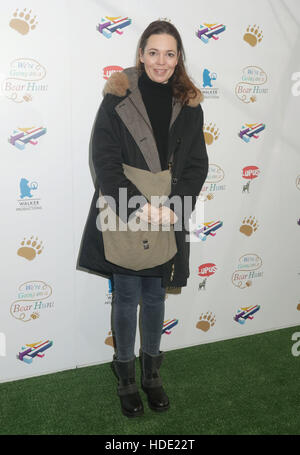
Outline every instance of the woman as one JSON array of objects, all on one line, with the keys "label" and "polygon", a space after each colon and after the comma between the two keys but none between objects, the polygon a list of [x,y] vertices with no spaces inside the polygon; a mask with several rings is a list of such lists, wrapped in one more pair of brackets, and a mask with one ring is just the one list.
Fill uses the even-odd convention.
[{"label": "woman", "polygon": [[[137,320],[137,305],[142,297],[141,324],[142,343],[140,353],[142,377],[142,387],[147,396],[150,408],[156,411],[163,411],[169,408],[169,400],[164,390],[159,372],[164,354],[159,350],[164,318],[164,304],[166,287],[186,287],[189,271],[189,243],[186,239],[186,219],[190,216],[207,175],[208,161],[203,134],[203,113],[200,104],[203,96],[187,76],[184,64],[184,51],[179,33],[171,23],[159,20],[151,23],[142,34],[139,44],[136,66],[112,75],[106,84],[103,99],[96,118],[92,142],[92,154],[96,175],[96,188],[82,242],[79,265],[111,278],[114,286],[114,298],[112,320],[116,351],[112,365],[119,380],[118,389],[123,414],[130,417],[143,415],[143,405],[135,379],[135,360],[134,349]],[[173,153],[172,175],[172,190],[169,197],[178,196],[184,202],[187,195],[193,200],[190,206],[183,206],[183,213],[167,207],[153,208],[149,202],[139,209],[139,216],[156,224],[164,223],[167,217],[173,225],[184,214],[183,229],[175,231],[177,252],[172,259],[161,265],[137,271],[110,263],[105,258],[102,233],[95,227],[98,211],[96,205],[100,189],[102,194],[113,197],[116,202],[116,212],[120,216],[119,188],[127,188],[127,201],[133,196],[141,196],[139,190],[124,174],[122,163],[141,169],[149,171],[149,163],[155,164],[157,171],[168,169],[168,162]],[[128,219],[137,208],[130,208],[127,213]]]}]

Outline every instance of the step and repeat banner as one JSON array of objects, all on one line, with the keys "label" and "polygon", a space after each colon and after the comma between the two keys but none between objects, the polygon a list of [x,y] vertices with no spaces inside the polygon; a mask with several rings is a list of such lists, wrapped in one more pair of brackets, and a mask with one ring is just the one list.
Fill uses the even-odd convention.
[{"label": "step and repeat banner", "polygon": [[[0,382],[9,381],[89,365],[111,361],[114,350],[111,326],[111,307],[113,292],[110,280],[75,268],[80,242],[94,189],[90,142],[94,120],[101,101],[104,84],[112,73],[134,65],[138,39],[149,23],[160,18],[171,21],[181,34],[186,54],[186,64],[189,75],[204,94],[204,135],[209,157],[209,171],[196,208],[204,207],[204,221],[191,227],[190,276],[187,287],[167,293],[161,349],[165,351],[253,334],[300,324],[300,148],[298,130],[300,110],[300,6],[298,0],[253,0],[250,7],[248,2],[235,0],[190,0],[185,4],[172,0],[129,0],[125,1],[79,0],[6,0],[0,4],[0,81],[1,225],[2,257],[0,269],[2,295],[0,305]],[[140,343],[139,331],[136,341],[137,356]]]}]

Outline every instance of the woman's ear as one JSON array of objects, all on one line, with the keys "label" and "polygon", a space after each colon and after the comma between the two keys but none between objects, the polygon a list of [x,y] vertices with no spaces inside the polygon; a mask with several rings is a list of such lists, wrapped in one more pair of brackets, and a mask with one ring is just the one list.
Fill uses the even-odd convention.
[{"label": "woman's ear", "polygon": [[139,48],[139,56],[140,62],[144,63],[143,55],[142,50],[143,49]]}]

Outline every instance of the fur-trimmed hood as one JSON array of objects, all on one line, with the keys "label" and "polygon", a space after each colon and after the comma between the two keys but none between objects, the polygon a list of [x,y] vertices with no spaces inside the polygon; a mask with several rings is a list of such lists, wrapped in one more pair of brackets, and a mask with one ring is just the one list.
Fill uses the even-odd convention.
[{"label": "fur-trimmed hood", "polygon": [[[136,89],[138,84],[138,70],[134,67],[130,67],[132,68],[127,68],[121,72],[117,72],[113,73],[107,81],[104,87],[103,92],[103,96],[109,93],[117,96],[122,97],[126,96],[128,90],[132,91]],[[203,100],[203,95],[199,88],[196,98],[190,98],[187,105],[191,107],[197,107]]]}]

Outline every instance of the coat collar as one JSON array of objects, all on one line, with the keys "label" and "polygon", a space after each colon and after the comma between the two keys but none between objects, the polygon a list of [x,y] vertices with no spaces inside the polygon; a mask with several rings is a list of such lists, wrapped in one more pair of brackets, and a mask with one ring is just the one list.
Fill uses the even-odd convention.
[{"label": "coat collar", "polygon": [[[122,72],[117,72],[113,73],[107,81],[104,87],[103,94],[104,95],[108,93],[121,97],[127,96],[127,92],[129,89],[131,93],[137,89],[138,89],[138,71],[135,67],[125,68]],[[203,96],[199,89],[198,95],[194,98],[190,98],[187,105],[191,107],[197,107],[203,99]],[[176,103],[180,104],[181,103],[174,99],[174,104]]]},{"label": "coat collar", "polygon": [[[120,97],[124,97],[127,95],[130,100],[135,106],[138,111],[151,130],[152,130],[151,124],[144,104],[142,98],[140,91],[138,87],[138,80],[139,76],[138,71],[135,67],[127,68],[121,72],[117,72],[113,73],[104,86],[103,95],[112,94]],[[170,129],[175,121],[182,107],[181,103],[173,97],[172,113],[171,116],[170,125]]]},{"label": "coat collar", "polygon": [[[140,149],[151,172],[159,172],[161,168],[158,151],[151,124],[138,85],[138,72],[136,68],[132,67],[120,72],[114,73],[108,80],[104,88],[103,95],[112,94],[122,98],[114,108],[136,142]],[[182,108],[182,104],[177,100],[173,98],[172,112],[169,129],[172,127]],[[168,160],[172,152],[168,149]]]}]

